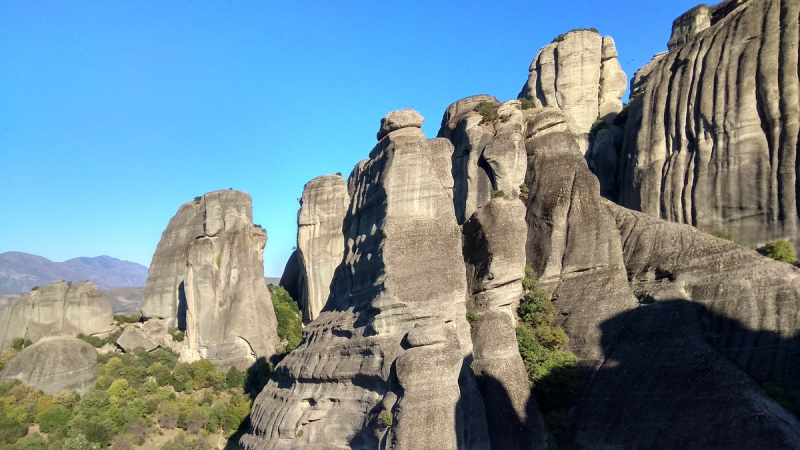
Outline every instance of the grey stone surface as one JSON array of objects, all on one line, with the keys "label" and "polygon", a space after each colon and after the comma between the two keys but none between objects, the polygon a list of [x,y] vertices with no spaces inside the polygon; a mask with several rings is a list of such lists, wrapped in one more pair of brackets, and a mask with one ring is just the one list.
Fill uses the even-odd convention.
[{"label": "grey stone surface", "polygon": [[[416,449],[489,448],[483,406],[467,359],[472,351],[469,326],[465,318],[466,279],[461,252],[461,233],[454,216],[449,166],[452,149],[443,139],[427,140],[420,129],[406,128],[389,133],[370,153],[370,158],[357,164],[350,178],[351,205],[344,223],[346,248],[344,262],[335,273],[332,294],[324,311],[304,329],[304,342],[278,365],[272,379],[255,401],[249,433],[239,443],[245,449],[379,448]],[[385,410],[394,416],[391,428],[380,427],[377,417]]]},{"label": "grey stone surface", "polygon": [[0,352],[9,348],[14,338],[24,338],[36,342],[45,337],[87,335],[103,335],[115,330],[111,306],[107,298],[93,283],[86,281],[71,283],[57,281],[32,291],[4,308],[0,316]]},{"label": "grey stone surface", "polygon": [[232,190],[223,190],[205,194],[201,200],[198,215],[203,218],[203,235],[192,241],[188,248],[184,286],[186,301],[186,331],[181,353],[182,361],[192,361],[201,358],[209,360],[224,369],[233,366],[243,369],[249,367],[259,358],[271,359],[278,344],[276,320],[270,294],[265,283],[263,271],[263,250],[267,240],[266,231],[252,224],[252,200],[246,192]]},{"label": "grey stone surface", "polygon": [[127,353],[131,353],[139,349],[149,352],[159,347],[159,344],[138,328],[134,326],[128,326],[115,343]]},{"label": "grey stone surface", "polygon": [[[548,106],[557,108],[574,119],[580,133],[587,135],[593,123],[598,119],[618,113],[622,108],[621,98],[626,89],[627,77],[620,67],[614,42],[610,37],[601,37],[597,32],[586,30],[577,30],[566,33],[561,41],[551,43],[540,50],[529,67],[529,77],[518,97],[536,101],[537,106]],[[588,150],[585,141],[579,141],[582,152]]]},{"label": "grey stone surface", "polygon": [[[630,104],[620,178],[620,204],[674,222],[690,224],[706,231],[732,229],[744,245],[753,246],[778,238],[798,239],[798,211],[796,199],[796,158],[800,117],[800,105],[796,93],[800,87],[798,76],[798,44],[800,6],[796,1],[750,0],[724,2],[710,9],[710,26],[698,33],[686,33],[683,44],[657,58],[638,72],[632,85],[634,98]],[[680,32],[683,17],[675,22]]]},{"label": "grey stone surface", "polygon": [[517,309],[523,294],[522,283],[525,267],[525,243],[527,226],[525,220],[525,206],[518,198],[497,198],[480,207],[463,226],[464,242],[463,251],[467,269],[467,277],[470,294],[467,304],[468,309],[476,318],[471,325],[473,348],[473,369],[485,404],[487,422],[492,448],[515,449],[546,448],[544,423],[528,383],[528,375],[517,347],[516,334]]},{"label": "grey stone surface", "polygon": [[404,109],[391,112],[382,118],[379,132],[377,134],[377,139],[380,140],[391,132],[404,128],[412,127],[413,128],[419,128],[423,125],[424,119],[417,111],[410,109]]},{"label": "grey stone surface", "polygon": [[83,393],[95,384],[97,379],[96,366],[97,352],[94,347],[87,343],[78,339],[70,337],[50,337],[45,338],[26,348],[19,354],[10,360],[0,374],[0,380],[5,381],[17,379],[51,395],[55,394],[63,390],[73,390]]},{"label": "grey stone surface", "polygon": [[346,180],[340,175],[327,175],[315,178],[306,184],[303,191],[301,207],[298,214],[297,255],[302,268],[298,278],[305,284],[299,290],[301,294],[298,298],[303,311],[304,321],[314,320],[327,302],[330,292],[330,284],[336,268],[341,264],[344,251],[344,237],[342,229],[343,222],[350,200]]},{"label": "grey stone surface", "polygon": [[[519,185],[523,182],[526,163],[522,133],[524,120],[519,101],[513,100],[501,104],[493,97],[485,95],[478,95],[459,100],[448,107],[443,117],[438,136],[450,140],[455,149],[452,158],[452,171],[454,183],[453,194],[457,220],[460,224],[466,221],[477,208],[487,203],[492,197],[494,191],[503,191],[506,195],[514,197],[518,195]],[[491,123],[481,124],[482,116],[473,110],[480,102],[498,103],[498,114],[501,118]]]}]

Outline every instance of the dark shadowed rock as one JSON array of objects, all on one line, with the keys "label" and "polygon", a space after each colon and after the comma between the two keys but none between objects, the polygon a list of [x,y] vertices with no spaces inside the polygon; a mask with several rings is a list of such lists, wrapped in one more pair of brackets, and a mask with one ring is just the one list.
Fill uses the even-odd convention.
[{"label": "dark shadowed rock", "polygon": [[92,283],[88,281],[73,283],[58,281],[32,291],[4,308],[0,316],[0,352],[8,348],[14,338],[24,338],[36,342],[42,338],[55,336],[100,335],[113,331],[114,323],[110,303],[103,293]]},{"label": "dark shadowed rock", "polygon": [[[449,166],[452,147],[443,140],[427,140],[420,129],[406,128],[389,133],[370,153],[370,158],[358,164],[350,177],[351,206],[344,223],[346,249],[344,261],[334,275],[332,294],[323,312],[304,329],[304,342],[280,363],[268,385],[257,398],[251,416],[251,430],[240,441],[245,449],[379,448],[488,448],[483,407],[467,359],[472,349],[465,314],[466,281],[461,253],[461,234],[454,217]],[[390,429],[381,424],[388,417],[393,421]]]},{"label": "dark shadowed rock", "polygon": [[26,348],[9,362],[0,374],[0,380],[6,381],[16,379],[33,386],[48,394],[53,395],[63,390],[74,390],[82,393],[94,385],[97,379],[96,366],[97,352],[93,346],[79,339],[68,337],[49,337],[41,340]]},{"label": "dark shadowed rock", "polygon": [[466,306],[473,316],[471,330],[473,346],[473,368],[486,408],[486,416],[492,448],[515,449],[546,448],[544,424],[529,385],[527,372],[517,347],[516,335],[517,309],[523,295],[522,280],[525,270],[525,240],[526,236],[525,207],[518,198],[496,198],[479,208],[463,226],[464,240],[463,251],[467,269],[468,284],[471,295]]}]

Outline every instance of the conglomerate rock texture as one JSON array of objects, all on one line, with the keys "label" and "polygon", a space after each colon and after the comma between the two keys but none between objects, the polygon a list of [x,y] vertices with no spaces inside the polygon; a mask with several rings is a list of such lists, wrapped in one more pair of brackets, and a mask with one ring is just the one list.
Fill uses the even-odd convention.
[{"label": "conglomerate rock texture", "polygon": [[335,269],[341,264],[344,251],[344,238],[342,227],[345,215],[350,202],[347,183],[341,175],[328,175],[315,178],[305,185],[298,214],[297,254],[301,267],[300,279],[304,286],[299,289],[300,295],[298,299],[303,311],[304,321],[310,321],[316,318],[328,299],[330,292],[330,285]]},{"label": "conglomerate rock texture", "polygon": [[[632,83],[632,95],[617,188],[619,204],[669,221],[690,224],[706,231],[731,230],[744,245],[758,245],[782,236],[798,242],[797,176],[797,153],[800,112],[798,66],[798,50],[800,39],[800,4],[794,0],[730,0],[710,8],[700,6],[676,20],[668,53],[657,55],[653,62],[640,69]],[[603,184],[613,182],[602,177]]]},{"label": "conglomerate rock texture", "polygon": [[239,442],[245,449],[366,449],[381,448],[418,449],[489,448],[483,407],[473,374],[469,369],[471,349],[470,330],[465,317],[466,279],[461,250],[461,232],[455,218],[452,195],[453,180],[450,174],[452,147],[445,139],[428,140],[416,126],[391,130],[355,168],[349,179],[351,202],[344,223],[346,247],[344,261],[335,273],[331,297],[320,315],[304,329],[304,342],[278,365],[271,380],[253,404],[250,432]]},{"label": "conglomerate rock texture", "polygon": [[278,344],[276,319],[269,292],[264,281],[262,255],[267,238],[265,230],[252,224],[252,200],[246,192],[233,190],[209,192],[197,200],[184,204],[170,222],[154,255],[142,310],[144,315],[149,319],[143,328],[156,338],[166,330],[166,326],[175,326],[186,331],[180,357],[185,361],[208,359],[223,368],[234,366],[244,370],[260,358],[271,359]]},{"label": "conglomerate rock texture", "polygon": [[30,339],[33,343],[45,337],[64,336],[74,337],[79,334],[92,335],[100,335],[111,332],[115,329],[111,305],[107,298],[93,283],[86,281],[71,283],[57,281],[32,291],[4,308],[0,317],[0,353],[9,348],[14,338]]},{"label": "conglomerate rock texture", "polygon": [[16,379],[28,384],[49,394],[53,395],[64,390],[73,390],[82,393],[94,385],[97,379],[96,362],[98,353],[93,346],[79,339],[72,337],[47,337],[26,348],[19,354],[10,360],[0,374],[0,380],[5,381]]}]

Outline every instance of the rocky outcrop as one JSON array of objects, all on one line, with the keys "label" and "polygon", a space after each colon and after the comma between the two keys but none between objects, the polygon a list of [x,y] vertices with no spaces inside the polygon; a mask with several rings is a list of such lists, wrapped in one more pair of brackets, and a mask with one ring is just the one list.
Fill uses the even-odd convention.
[{"label": "rocky outcrop", "polygon": [[800,32],[800,6],[794,1],[768,0],[725,1],[711,8],[698,7],[676,20],[668,53],[657,55],[654,61],[639,70],[633,82],[618,192],[621,205],[670,221],[689,224],[706,231],[731,229],[746,246],[756,245],[781,237],[798,240],[797,176],[796,158],[800,117],[798,66],[798,44]]},{"label": "rocky outcrop", "polygon": [[[621,69],[613,39],[608,36],[602,37],[594,30],[573,30],[561,36],[540,50],[530,65],[528,79],[518,97],[535,101],[537,106],[546,106],[558,108],[575,120],[580,133],[588,134],[592,124],[599,118],[610,119],[622,110],[621,99],[627,88],[627,76]],[[586,146],[581,144],[581,149],[585,152]]]},{"label": "rocky outcrop", "polygon": [[[342,225],[350,201],[347,184],[342,175],[327,175],[313,179],[305,185],[301,201],[301,206],[298,217],[297,253],[301,267],[300,280],[306,284],[299,289],[299,303],[302,307],[304,320],[309,321],[315,319],[327,302],[330,291],[330,285],[335,269],[341,264],[344,251],[344,240]],[[399,123],[406,123],[391,115],[382,128],[392,129]],[[419,120],[409,122],[422,124],[421,115]]]},{"label": "rocky outcrop", "polygon": [[114,331],[114,322],[110,303],[103,293],[92,283],[88,281],[73,283],[58,281],[34,290],[4,308],[0,317],[0,351],[10,348],[13,338],[30,339],[33,343],[45,337],[87,335],[101,335]]},{"label": "rocky outcrop", "polygon": [[143,350],[147,352],[151,351],[159,347],[159,344],[138,328],[133,326],[131,326],[126,328],[115,343],[127,353],[131,353],[137,350]]},{"label": "rocky outcrop", "polygon": [[[145,288],[144,296],[141,310],[144,317],[163,321],[168,326],[185,328],[185,309],[186,305],[185,288],[186,262],[188,258],[188,249],[193,241],[204,234],[203,229],[203,216],[202,197],[181,206],[176,214],[170,221],[162,235],[152,259]],[[179,316],[181,321],[179,325]]]},{"label": "rocky outcrop", "polygon": [[249,367],[259,358],[271,359],[278,344],[276,318],[263,273],[263,251],[267,238],[265,230],[252,224],[252,200],[246,192],[231,190],[223,190],[209,193],[183,205],[163,233],[152,262],[142,312],[149,319],[143,328],[161,345],[169,346],[169,339],[157,336],[165,334],[168,327],[175,326],[185,331],[185,339],[181,348],[181,359],[189,362],[200,358],[207,359],[224,368],[235,366],[241,369]]},{"label": "rocky outcrop", "polygon": [[[454,147],[452,159],[452,171],[454,182],[454,201],[457,219],[460,224],[466,221],[477,208],[487,203],[499,191],[510,197],[516,197],[524,178],[526,163],[523,141],[523,116],[519,100],[509,101],[501,104],[495,97],[484,95],[478,95],[459,100],[448,107],[444,115],[438,136],[450,140]],[[498,119],[484,123],[484,118],[474,109],[482,102],[498,105]]]},{"label": "rocky outcrop", "polygon": [[473,369],[485,404],[488,429],[492,447],[505,449],[546,448],[544,424],[529,385],[527,372],[517,347],[516,335],[517,309],[523,294],[522,281],[525,271],[525,242],[527,226],[525,222],[525,206],[517,198],[497,198],[479,208],[463,226],[464,240],[463,252],[465,258],[470,296],[466,305],[471,315],[471,333],[473,345]]},{"label": "rocky outcrop", "polygon": [[372,150],[369,158],[358,164],[349,178],[351,204],[344,222],[346,254],[334,277],[331,297],[320,315],[304,329],[304,342],[278,365],[271,380],[253,404],[250,432],[239,442],[245,449],[358,448],[488,448],[483,407],[469,365],[471,346],[468,323],[465,318],[466,280],[461,252],[461,233],[454,216],[450,169],[452,146],[444,139],[427,140],[420,129],[411,127],[389,132]]},{"label": "rocky outcrop", "polygon": [[527,230],[526,257],[542,287],[552,292],[554,304],[559,313],[558,324],[562,325],[570,337],[570,349],[587,364],[598,365],[603,358],[602,337],[596,325],[637,304],[628,286],[620,242],[613,218],[606,210],[599,194],[599,184],[596,177],[590,172],[578,146],[578,137],[564,128],[568,118],[558,111],[545,111],[528,118],[526,147],[528,155],[528,170],[525,181],[530,190],[526,214]]},{"label": "rocky outcrop", "polygon": [[97,379],[96,366],[97,352],[93,346],[81,340],[70,337],[52,337],[43,339],[24,349],[21,353],[10,360],[0,374],[0,380],[5,381],[16,379],[33,386],[51,395],[55,394],[64,390],[74,390],[80,393],[84,392],[94,385]]}]

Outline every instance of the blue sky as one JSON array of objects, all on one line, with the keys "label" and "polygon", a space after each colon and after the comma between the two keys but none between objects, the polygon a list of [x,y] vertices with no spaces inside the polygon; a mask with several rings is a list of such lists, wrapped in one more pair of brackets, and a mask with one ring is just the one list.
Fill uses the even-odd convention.
[{"label": "blue sky", "polygon": [[75,257],[107,255],[148,266],[163,229],[181,204],[208,191],[231,188],[245,190],[253,196],[255,222],[266,227],[269,237],[264,257],[266,276],[279,276],[295,242],[297,203],[305,183],[316,176],[338,172],[346,175],[372,148],[382,115],[409,106],[423,113],[425,134],[435,138],[445,108],[456,100],[475,94],[491,94],[502,100],[515,98],[526,80],[528,65],[540,48],[569,29],[593,27],[615,39],[623,68],[630,77],[656,53],[666,50],[672,20],[697,2],[676,0],[668,2],[616,1],[354,2],[156,1],[1,1],[0,6],[0,200],[3,211],[0,228],[0,251],[22,251],[61,261]]}]

